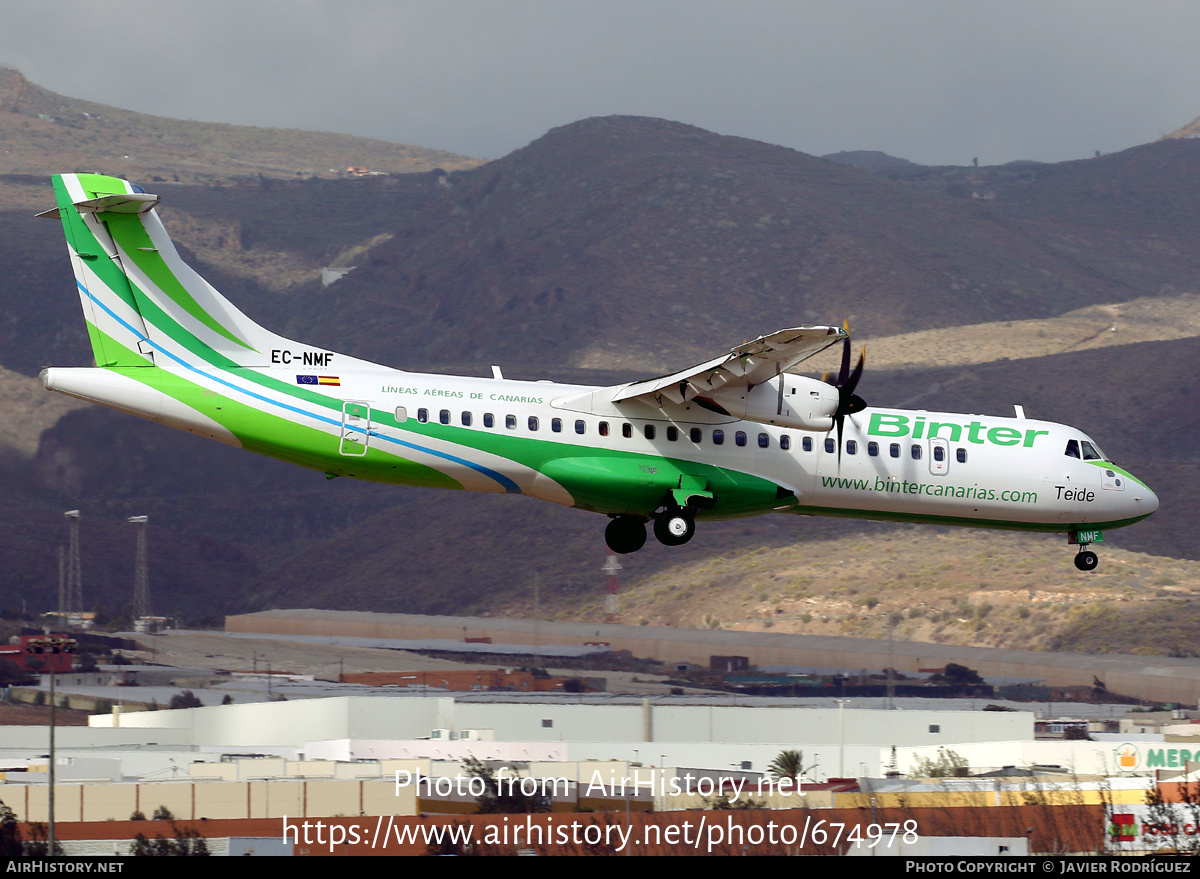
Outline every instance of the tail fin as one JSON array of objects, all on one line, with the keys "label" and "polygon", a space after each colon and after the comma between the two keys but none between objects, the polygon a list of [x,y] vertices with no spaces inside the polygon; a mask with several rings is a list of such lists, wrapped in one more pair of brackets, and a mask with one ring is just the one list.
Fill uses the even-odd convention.
[{"label": "tail fin", "polygon": [[154,209],[160,198],[125,180],[94,174],[66,174],[53,176],[58,210],[44,213],[61,217],[97,366],[121,367],[158,365],[170,367],[170,363],[155,363],[155,352],[180,346],[201,359],[227,366],[258,366],[268,364],[264,353],[286,341],[253,322],[182,261]]}]

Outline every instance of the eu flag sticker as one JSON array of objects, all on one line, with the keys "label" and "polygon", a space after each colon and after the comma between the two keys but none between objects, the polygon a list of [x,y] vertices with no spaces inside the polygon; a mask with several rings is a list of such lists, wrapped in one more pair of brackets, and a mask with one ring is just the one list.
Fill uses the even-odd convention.
[{"label": "eu flag sticker", "polygon": [[296,375],[296,381],[298,385],[318,385],[318,377],[315,375]]}]

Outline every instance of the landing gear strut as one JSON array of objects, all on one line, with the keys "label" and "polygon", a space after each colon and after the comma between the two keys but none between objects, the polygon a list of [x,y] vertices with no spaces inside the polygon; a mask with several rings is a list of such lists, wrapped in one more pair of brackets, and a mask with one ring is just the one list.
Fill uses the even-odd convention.
[{"label": "landing gear strut", "polygon": [[608,546],[614,553],[625,554],[635,552],[643,547],[646,541],[646,531],[644,519],[634,516],[614,516],[605,530],[605,539]]},{"label": "landing gear strut", "polygon": [[672,506],[655,517],[654,532],[657,539],[666,546],[678,546],[687,543],[695,533],[695,524],[693,515],[690,510]]}]

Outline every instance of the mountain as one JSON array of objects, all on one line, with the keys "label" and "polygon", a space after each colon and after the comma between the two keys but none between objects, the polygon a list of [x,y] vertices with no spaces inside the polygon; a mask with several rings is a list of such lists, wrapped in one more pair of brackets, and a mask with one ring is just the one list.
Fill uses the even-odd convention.
[{"label": "mountain", "polygon": [[[563,126],[498,161],[457,175],[448,194],[367,254],[364,265],[326,292],[312,283],[295,291],[292,332],[315,330],[320,344],[375,360],[413,368],[430,363],[508,364],[536,371],[557,365],[662,370],[700,359],[779,326],[850,319],[853,330],[873,336],[947,326],[1050,316],[1087,305],[1157,294],[1164,283],[1191,284],[1196,266],[1190,253],[1165,253],[1150,280],[1113,262],[1105,250],[1114,235],[1128,239],[1123,249],[1165,247],[1156,230],[1105,229],[1092,237],[1098,252],[1069,250],[1057,225],[1046,235],[1049,209],[1029,201],[1023,216],[1008,215],[990,201],[959,198],[778,147],[655,119],[609,116]],[[1174,175],[1160,168],[1154,184],[1168,187]],[[318,327],[308,321],[319,309],[324,315]],[[1181,142],[1199,157],[1200,144]]]},{"label": "mountain", "polygon": [[823,155],[823,159],[837,163],[863,168],[899,167],[916,167],[916,164],[906,159],[895,157],[880,151],[859,150],[855,151],[844,151]]},{"label": "mountain", "polygon": [[219,183],[235,177],[338,177],[351,166],[389,173],[425,172],[437,168],[452,170],[476,166],[481,161],[443,151],[337,134],[186,121],[143,114],[59,95],[28,81],[16,70],[0,66],[0,173],[42,176],[69,170],[93,170],[150,183]]}]

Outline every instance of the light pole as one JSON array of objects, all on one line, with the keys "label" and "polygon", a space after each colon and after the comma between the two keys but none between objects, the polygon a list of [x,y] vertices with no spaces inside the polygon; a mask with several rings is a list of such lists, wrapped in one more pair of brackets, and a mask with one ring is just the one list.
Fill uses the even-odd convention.
[{"label": "light pole", "polygon": [[55,740],[56,706],[56,676],[57,656],[74,654],[77,642],[69,637],[48,634],[29,639],[25,649],[30,654],[49,657],[50,679],[50,720],[49,743],[48,788],[49,813],[48,828],[48,855],[53,856],[55,852],[55,775],[56,763]]},{"label": "light pole", "polygon": [[844,706],[851,700],[836,700],[839,708],[839,777],[844,779],[844,745],[845,741],[844,728]]}]

